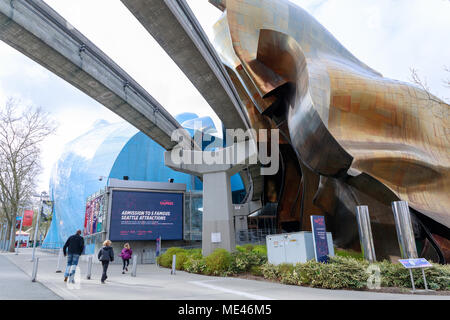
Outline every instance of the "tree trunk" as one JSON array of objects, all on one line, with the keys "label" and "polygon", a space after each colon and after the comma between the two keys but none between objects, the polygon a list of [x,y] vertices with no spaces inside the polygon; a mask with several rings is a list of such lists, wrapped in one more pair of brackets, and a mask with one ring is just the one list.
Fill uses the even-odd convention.
[{"label": "tree trunk", "polygon": [[10,236],[9,252],[15,252],[15,240],[16,224],[14,223],[12,223],[10,229],[10,233],[9,238]]}]

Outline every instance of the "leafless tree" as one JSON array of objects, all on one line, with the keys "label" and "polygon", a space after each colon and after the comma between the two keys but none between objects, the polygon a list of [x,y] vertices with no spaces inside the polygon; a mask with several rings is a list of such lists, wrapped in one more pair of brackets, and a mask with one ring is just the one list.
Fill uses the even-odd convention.
[{"label": "leafless tree", "polygon": [[446,66],[445,65],[444,69],[448,75],[449,78],[444,79],[444,85],[448,88],[450,88],[450,68]]},{"label": "leafless tree", "polygon": [[[30,201],[36,187],[36,179],[41,170],[40,160],[41,150],[40,145],[45,138],[56,130],[56,126],[54,122],[49,119],[48,113],[44,112],[41,108],[35,108],[31,107],[21,108],[19,102],[10,98],[6,103],[4,107],[0,108],[0,214],[8,225],[8,236],[11,235],[9,251],[14,252],[16,224],[16,217],[24,205]],[[18,111],[23,108],[22,112]]]},{"label": "leafless tree", "polygon": [[[436,103],[440,105],[449,105],[450,101],[446,101],[444,100],[449,100],[444,98],[440,99],[435,95],[434,95],[429,87],[426,79],[425,78],[421,78],[417,70],[413,68],[410,68],[411,76],[411,80],[423,90],[427,96],[426,99]],[[444,85],[450,88],[450,78],[444,80]],[[444,66],[444,70],[449,73],[450,73],[450,69]]]}]

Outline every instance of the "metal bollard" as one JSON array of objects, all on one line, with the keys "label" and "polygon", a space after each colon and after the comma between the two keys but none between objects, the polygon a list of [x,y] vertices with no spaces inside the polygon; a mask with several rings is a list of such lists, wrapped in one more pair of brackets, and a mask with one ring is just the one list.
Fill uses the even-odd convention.
[{"label": "metal bollard", "polygon": [[425,274],[424,268],[420,268],[422,269],[422,273],[424,282],[425,290],[428,291],[428,287]]},{"label": "metal bollard", "polygon": [[32,277],[31,281],[34,282],[36,281],[38,268],[39,257],[36,257],[34,260],[32,273]]},{"label": "metal bollard", "polygon": [[392,206],[397,234],[399,244],[402,258],[407,259],[419,258],[418,257],[413,230],[411,221],[411,217],[408,204],[406,201],[395,201],[397,202],[392,202]]},{"label": "metal bollard", "polygon": [[60,273],[62,272],[61,267],[61,263],[63,256],[63,250],[62,247],[59,251],[57,265],[56,269],[56,273]]},{"label": "metal bollard", "polygon": [[138,255],[134,255],[133,257],[133,261],[131,262],[133,262],[131,275],[132,277],[136,277],[137,265],[137,261]]},{"label": "metal bollard", "polygon": [[175,275],[176,273],[176,255],[173,255],[172,266],[171,274]]},{"label": "metal bollard", "polygon": [[2,250],[3,242],[3,238],[4,230],[3,223],[0,227],[0,250]]},{"label": "metal bollard", "polygon": [[372,234],[370,220],[369,211],[367,206],[356,206],[356,214],[358,226],[359,235],[361,247],[365,259],[371,262],[375,262],[376,260],[375,252]]},{"label": "metal bollard", "polygon": [[91,254],[88,258],[88,260],[87,275],[86,277],[89,281],[91,278],[92,270],[93,258]]}]

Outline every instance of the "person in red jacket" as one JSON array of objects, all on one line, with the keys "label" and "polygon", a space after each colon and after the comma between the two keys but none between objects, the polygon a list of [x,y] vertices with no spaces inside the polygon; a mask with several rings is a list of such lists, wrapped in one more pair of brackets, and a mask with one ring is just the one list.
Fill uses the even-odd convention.
[{"label": "person in red jacket", "polygon": [[129,243],[125,243],[124,247],[121,252],[120,257],[122,258],[123,264],[123,269],[122,274],[125,274],[125,271],[128,271],[129,261],[131,259],[132,255],[132,250],[130,247]]}]

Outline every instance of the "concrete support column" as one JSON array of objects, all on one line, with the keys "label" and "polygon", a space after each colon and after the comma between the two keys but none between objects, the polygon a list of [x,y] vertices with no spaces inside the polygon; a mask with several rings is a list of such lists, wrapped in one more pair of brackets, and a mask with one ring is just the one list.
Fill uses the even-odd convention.
[{"label": "concrete support column", "polygon": [[234,145],[218,151],[197,151],[183,150],[183,157],[179,157],[181,150],[174,150],[165,152],[165,165],[177,171],[199,176],[203,177],[203,202],[202,251],[203,255],[208,255],[217,248],[223,248],[229,251],[234,251],[236,241],[235,237],[234,218],[234,210],[232,202],[231,184],[230,180],[231,176],[239,172],[248,165],[245,163],[251,159],[257,159],[257,149],[254,141],[237,142]]},{"label": "concrete support column", "polygon": [[202,235],[202,251],[203,255],[208,255],[213,252],[216,248],[223,248],[229,251],[233,251],[235,247],[235,236],[233,216],[233,207],[231,195],[231,189],[230,176],[226,171],[203,174],[203,181],[204,188],[203,193],[203,209],[206,214],[203,218]]}]

